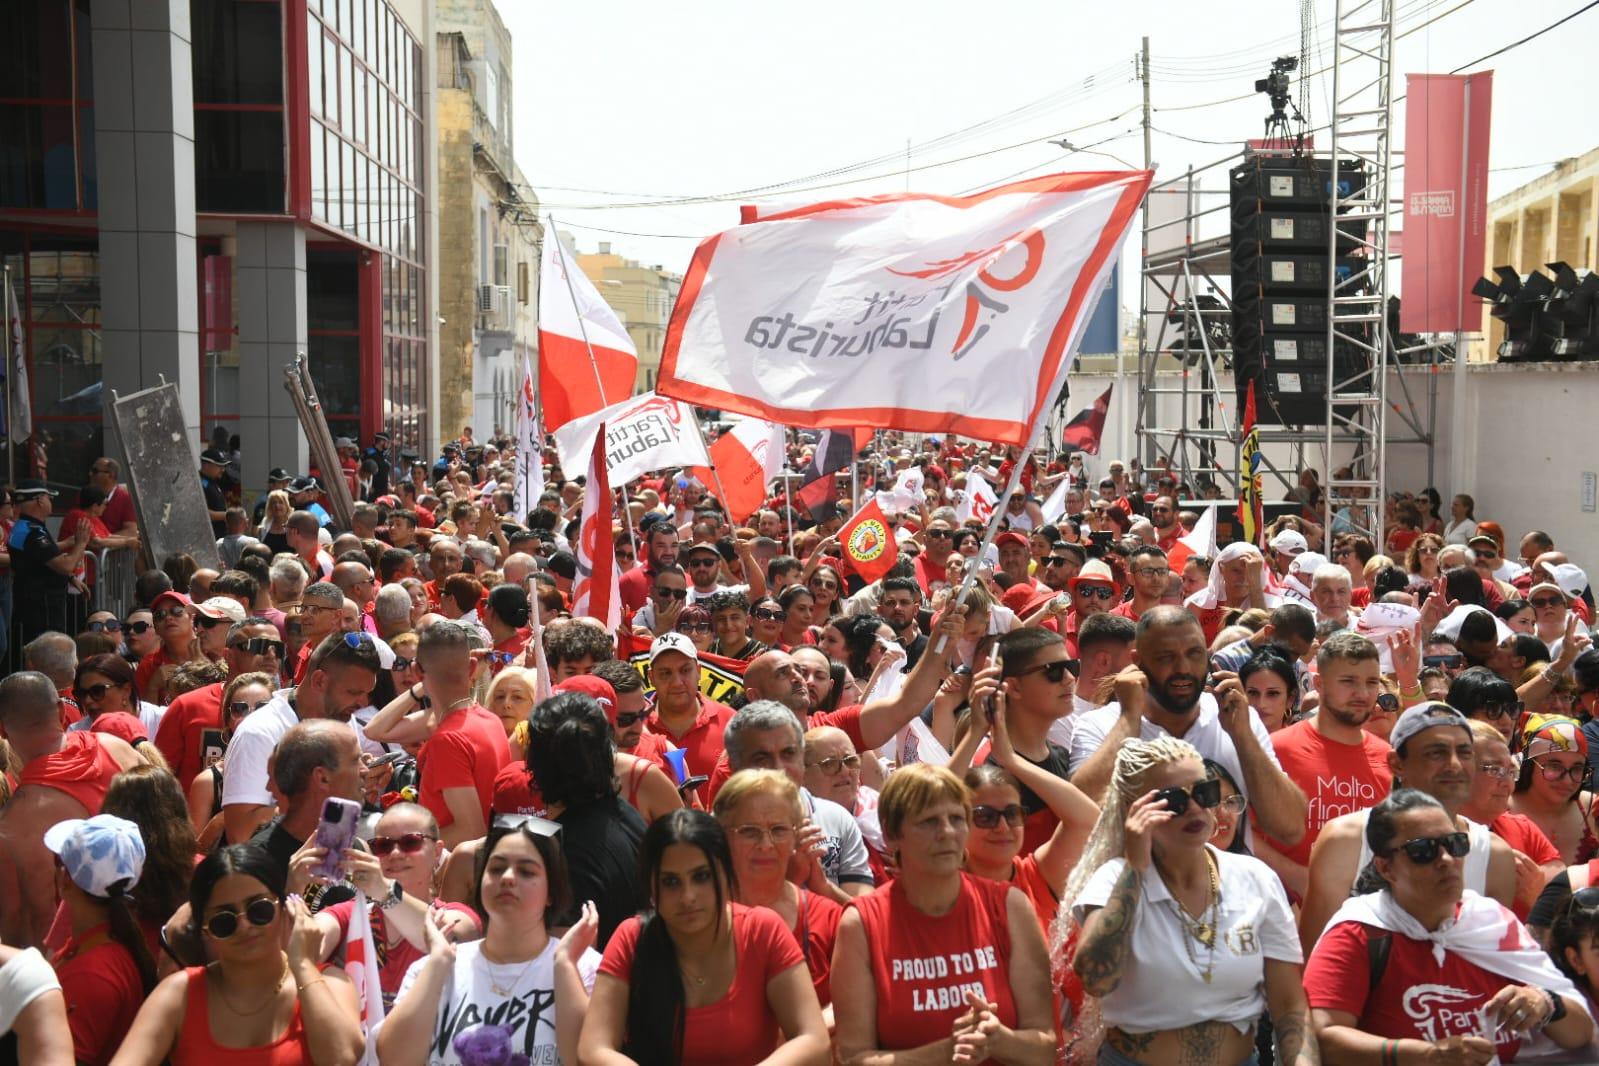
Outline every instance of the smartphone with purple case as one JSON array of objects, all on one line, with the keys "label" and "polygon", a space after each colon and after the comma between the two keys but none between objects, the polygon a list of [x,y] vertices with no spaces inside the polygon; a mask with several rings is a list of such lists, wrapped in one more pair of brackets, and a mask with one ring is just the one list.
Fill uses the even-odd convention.
[{"label": "smartphone with purple case", "polygon": [[351,846],[356,838],[358,824],[361,812],[361,804],[341,798],[330,798],[325,801],[314,839],[316,845],[327,849],[327,855],[309,871],[311,875],[332,881],[342,879],[341,867],[343,851]]}]

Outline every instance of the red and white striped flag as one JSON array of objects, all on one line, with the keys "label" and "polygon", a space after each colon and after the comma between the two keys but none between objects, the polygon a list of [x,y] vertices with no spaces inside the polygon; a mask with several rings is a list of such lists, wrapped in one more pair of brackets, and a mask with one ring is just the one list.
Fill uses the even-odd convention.
[{"label": "red and white striped flag", "polygon": [[974,519],[986,526],[992,517],[998,503],[997,497],[986,478],[973,471],[966,475],[966,487],[956,508],[956,518],[962,523]]},{"label": "red and white striped flag", "polygon": [[725,494],[724,504],[730,517],[741,522],[761,507],[766,498],[768,485],[781,471],[784,465],[785,427],[761,419],[749,418],[740,422],[716,440],[708,449],[711,466],[695,468],[695,475],[704,484]]},{"label": "red and white striped flag", "polygon": [[[384,1017],[378,958],[368,911],[368,898],[358,889],[347,930],[344,969],[355,988],[363,1031],[368,1034]],[[362,1062],[377,1063],[374,1047],[375,1042],[368,1039],[368,1053]]]},{"label": "red and white striped flag", "polygon": [[621,605],[619,593],[619,575],[614,553],[612,513],[613,507],[606,457],[606,433],[602,424],[595,439],[588,472],[576,554],[576,575],[572,590],[572,615],[594,617],[613,632],[621,624]]},{"label": "red and white striped flag", "polygon": [[539,376],[546,430],[552,432],[571,421],[626,399],[631,394],[637,371],[637,351],[624,326],[565,250],[553,226],[547,226],[545,232],[539,292]]}]

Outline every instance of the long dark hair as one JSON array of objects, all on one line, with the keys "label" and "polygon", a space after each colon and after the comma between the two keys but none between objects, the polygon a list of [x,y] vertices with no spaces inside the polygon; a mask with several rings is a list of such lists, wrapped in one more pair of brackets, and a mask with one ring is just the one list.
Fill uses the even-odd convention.
[{"label": "long dark hair", "polygon": [[[1237,795],[1244,795],[1243,791],[1228,769],[1218,761],[1205,757],[1203,764],[1208,778],[1225,781]],[[1226,850],[1231,853],[1247,855],[1252,854],[1245,841],[1246,834],[1247,810],[1239,815],[1232,840]]]},{"label": "long dark hair", "polygon": [[1374,857],[1359,873],[1351,891],[1352,896],[1370,894],[1390,887],[1388,883],[1376,870],[1375,857],[1388,857],[1394,851],[1397,834],[1397,817],[1408,812],[1430,808],[1444,809],[1442,804],[1434,797],[1419,790],[1400,787],[1371,809],[1365,829],[1366,844]]},{"label": "long dark hair", "polygon": [[587,805],[615,795],[614,740],[609,721],[597,700],[585,694],[565,691],[539,703],[530,713],[526,765],[545,802],[572,807]]},{"label": "long dark hair", "polygon": [[847,658],[846,663],[852,675],[862,681],[868,680],[872,670],[867,659],[877,643],[879,627],[885,624],[881,618],[874,614],[846,618],[837,627],[844,637]]},{"label": "long dark hair", "polygon": [[717,874],[716,892],[719,923],[735,881],[727,836],[715,818],[702,810],[677,809],[651,823],[642,840],[639,859],[641,880],[650,886],[652,908],[640,916],[640,931],[629,984],[626,1046],[621,1050],[641,1066],[669,1066],[681,1061],[685,1013],[685,991],[677,962],[676,949],[664,922],[652,906],[658,892],[659,869],[666,849],[680,843],[700,850]]},{"label": "long dark hair", "polygon": [[1591,994],[1594,980],[1587,974],[1578,972],[1567,959],[1566,949],[1570,948],[1580,953],[1583,947],[1599,936],[1599,908],[1581,905],[1568,896],[1563,903],[1551,927],[1548,951],[1557,967],[1578,987]]},{"label": "long dark hair", "polygon": [[114,775],[105,795],[100,811],[127,819],[139,827],[145,850],[145,861],[134,898],[137,915],[145,924],[158,928],[187,900],[198,842],[189,818],[185,796],[176,779],[166,770],[144,763]]}]

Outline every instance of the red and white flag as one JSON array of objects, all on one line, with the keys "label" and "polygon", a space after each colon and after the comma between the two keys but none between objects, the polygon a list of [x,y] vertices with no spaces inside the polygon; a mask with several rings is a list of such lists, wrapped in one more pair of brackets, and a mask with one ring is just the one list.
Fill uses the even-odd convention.
[{"label": "red and white flag", "polygon": [[750,418],[742,421],[720,437],[708,449],[710,465],[695,469],[695,475],[704,484],[725,493],[724,504],[734,521],[743,521],[762,506],[766,498],[768,485],[783,470],[785,431],[783,426],[760,419]]},{"label": "red and white flag", "polygon": [[637,372],[637,351],[621,321],[566,252],[552,225],[545,230],[539,291],[539,378],[545,427],[550,431],[630,397]]},{"label": "red and white flag", "polygon": [[1167,555],[1169,569],[1175,573],[1181,573],[1188,559],[1195,556],[1214,561],[1217,555],[1217,506],[1212,505],[1205,508],[1191,531],[1180,538]]},{"label": "red and white flag", "polygon": [[576,573],[572,588],[572,615],[596,618],[607,630],[615,631],[621,623],[621,605],[619,593],[619,575],[614,553],[613,530],[613,502],[608,475],[604,437],[603,432],[595,438],[588,470],[585,497],[581,515],[576,557]]},{"label": "red and white flag", "polygon": [[985,478],[974,471],[967,474],[966,484],[956,508],[956,519],[962,523],[974,519],[986,526],[992,517],[997,506],[997,496]]},{"label": "red and white flag", "polygon": [[1062,445],[1069,450],[1079,450],[1091,455],[1098,455],[1108,411],[1109,402],[1114,385],[1112,383],[1092,405],[1078,413],[1062,428]]},{"label": "red and white flag", "polygon": [[874,498],[853,515],[838,532],[842,557],[868,582],[879,580],[890,571],[898,558],[897,544],[886,514]]},{"label": "red and white flag", "polygon": [[517,439],[514,516],[519,521],[525,521],[544,490],[542,463],[542,446],[543,438],[530,358],[524,354],[522,383],[518,402],[516,427]]},{"label": "red and white flag", "polygon": [[1021,445],[1042,409],[1057,395],[1072,355],[1152,176],[1146,171],[1051,175],[958,197],[911,193],[833,201],[772,212],[746,207],[744,225],[707,239],[696,251],[667,331],[658,391],[698,404],[804,427],[870,427],[959,434]]},{"label": "red and white flag", "polygon": [[619,484],[653,471],[710,465],[710,459],[694,413],[689,407],[661,395],[648,394],[628,399],[570,423],[555,432],[556,446],[564,469],[579,469],[603,436],[608,475]]},{"label": "red and white flag", "polygon": [[[368,912],[368,898],[358,890],[347,930],[344,969],[355,989],[363,1031],[368,1034],[384,1017],[378,958]],[[365,1057],[364,1062],[377,1063],[375,1051]],[[368,1040],[369,1052],[375,1042]]]}]

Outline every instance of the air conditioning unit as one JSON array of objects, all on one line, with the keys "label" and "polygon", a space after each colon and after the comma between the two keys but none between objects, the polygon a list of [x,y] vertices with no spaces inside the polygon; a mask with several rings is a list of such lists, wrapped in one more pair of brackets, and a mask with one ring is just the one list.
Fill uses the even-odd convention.
[{"label": "air conditioning unit", "polygon": [[498,310],[503,304],[501,294],[504,288],[488,284],[478,285],[477,309],[480,314],[491,314]]},{"label": "air conditioning unit", "polygon": [[497,308],[507,312],[511,311],[513,305],[512,288],[509,286],[496,286],[496,292]]}]

